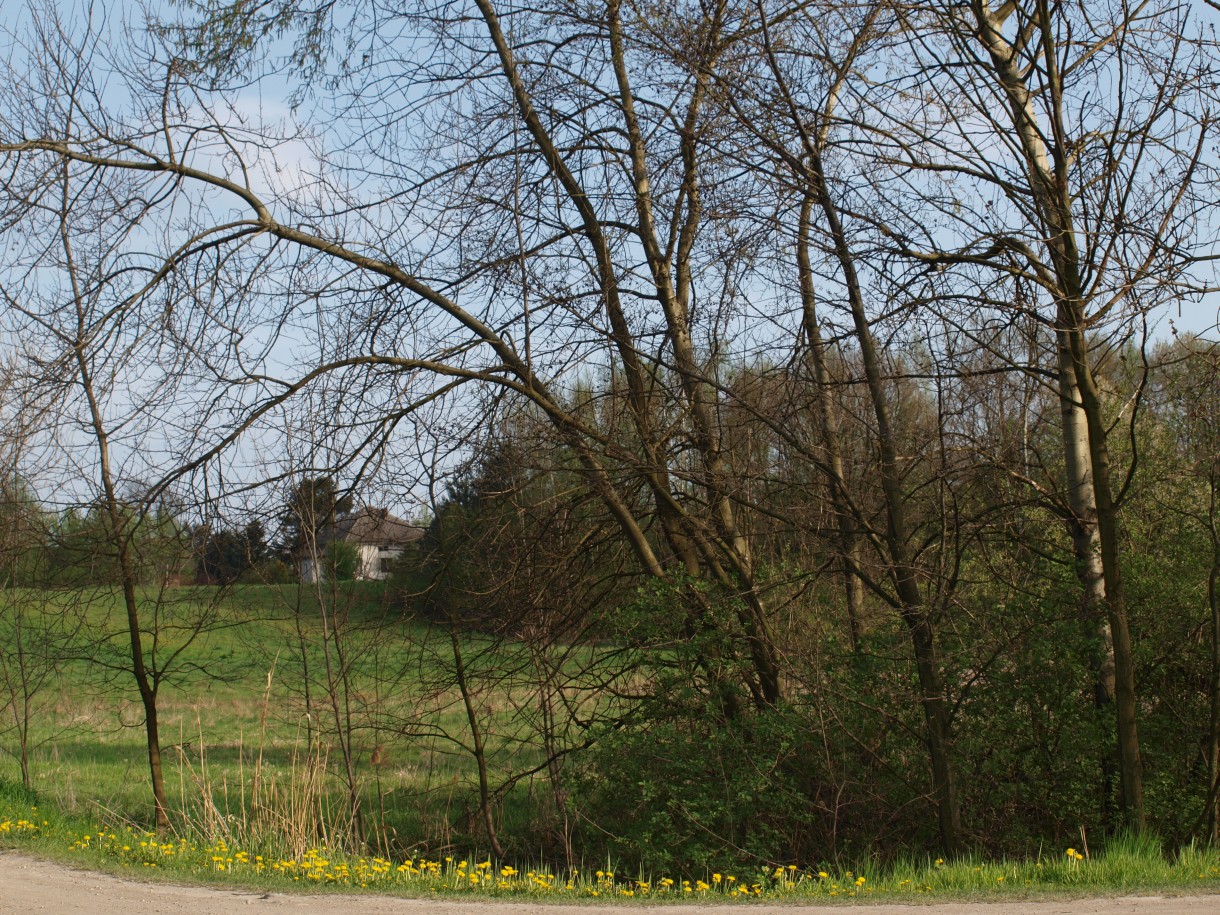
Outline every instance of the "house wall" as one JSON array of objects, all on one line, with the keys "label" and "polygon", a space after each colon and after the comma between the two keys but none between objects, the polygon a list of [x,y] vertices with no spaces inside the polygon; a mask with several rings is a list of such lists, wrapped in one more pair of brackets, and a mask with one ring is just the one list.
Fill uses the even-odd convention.
[{"label": "house wall", "polygon": [[[358,580],[386,580],[391,577],[389,571],[382,567],[403,556],[403,548],[384,548],[379,544],[358,544],[358,563],[354,577]],[[299,562],[299,575],[302,582],[308,584],[316,583],[318,571],[312,558],[302,558]]]},{"label": "house wall", "polygon": [[360,562],[355,578],[365,580],[387,580],[390,576],[390,572],[384,567],[400,557],[403,553],[402,548],[384,548],[380,545],[374,544],[359,544]]}]

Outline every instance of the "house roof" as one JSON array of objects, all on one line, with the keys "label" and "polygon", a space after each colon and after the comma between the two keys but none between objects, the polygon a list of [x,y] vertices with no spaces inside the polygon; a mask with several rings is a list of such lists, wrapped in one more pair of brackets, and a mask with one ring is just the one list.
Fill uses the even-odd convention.
[{"label": "house roof", "polygon": [[321,540],[328,541],[335,539],[348,542],[392,546],[402,546],[422,539],[425,530],[390,514],[386,508],[365,507],[349,513],[338,519],[325,533]]}]

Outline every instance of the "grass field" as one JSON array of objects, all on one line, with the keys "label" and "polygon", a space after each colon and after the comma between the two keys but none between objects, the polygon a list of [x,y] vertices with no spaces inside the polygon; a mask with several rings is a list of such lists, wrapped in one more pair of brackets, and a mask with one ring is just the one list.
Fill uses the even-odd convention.
[{"label": "grass field", "polygon": [[[243,586],[223,593],[207,588],[183,588],[144,596],[146,619],[158,624],[150,661],[165,667],[158,703],[168,791],[176,829],[212,838],[256,826],[253,806],[297,835],[295,841],[342,841],[349,780],[362,798],[366,835],[376,832],[386,851],[417,847],[441,850],[465,841],[476,801],[476,770],[467,747],[468,718],[453,681],[453,655],[447,631],[404,621],[373,583],[345,583],[324,596],[325,614],[315,593],[289,586]],[[138,827],[151,821],[151,795],[141,707],[131,674],[124,669],[128,643],[118,595],[110,591],[64,594],[8,593],[7,613],[23,612],[28,634],[46,617],[71,618],[76,658],[59,663],[53,676],[33,695],[29,736],[31,784],[38,794],[69,815],[101,816]],[[465,634],[461,642],[479,718],[489,733],[488,754],[494,774],[527,764],[535,751],[514,722],[512,688],[495,689],[482,668],[493,662],[479,637]],[[10,682],[0,734],[6,753],[0,761],[0,779],[20,781],[12,706],[22,690]],[[513,816],[511,797],[496,810],[499,817]]]},{"label": "grass field", "polygon": [[[478,792],[467,711],[455,683],[454,645],[448,629],[406,620],[377,587],[349,583],[321,596],[293,587],[183,588],[143,596],[149,658],[163,673],[158,701],[173,828],[159,837],[148,831],[152,810],[141,706],[126,663],[128,644],[119,596],[110,591],[62,593],[4,592],[4,716],[0,731],[0,845],[115,871],[155,872],[171,879],[276,887],[374,888],[405,894],[445,893],[594,898],[782,898],[830,900],[959,898],[974,899],[1082,892],[1209,892],[1220,888],[1220,852],[1191,846],[1166,855],[1152,839],[1112,839],[1099,856],[1072,849],[1050,849],[1028,861],[985,861],[815,862],[704,874],[615,874],[611,863],[589,864],[576,857],[564,868],[518,842],[493,861],[477,816]],[[535,767],[542,758],[530,713],[528,665],[519,648],[467,632],[457,638],[477,720],[485,737],[492,784]],[[529,836],[545,796],[544,774],[535,774],[497,795],[494,815],[506,836]],[[28,696],[31,789],[21,786],[16,717]],[[588,648],[563,660],[574,668],[597,668],[595,652]],[[361,831],[350,821],[348,785],[354,785],[362,812]],[[50,647],[62,658],[53,669],[39,663]]]}]

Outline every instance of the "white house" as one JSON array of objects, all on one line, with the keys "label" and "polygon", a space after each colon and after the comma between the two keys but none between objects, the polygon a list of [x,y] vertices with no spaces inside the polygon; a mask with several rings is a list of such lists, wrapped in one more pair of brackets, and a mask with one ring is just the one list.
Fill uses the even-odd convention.
[{"label": "white house", "polygon": [[[384,508],[365,507],[346,514],[320,531],[317,540],[317,556],[324,556],[330,543],[336,541],[354,544],[358,552],[358,562],[354,577],[359,580],[383,580],[389,578],[394,561],[400,558],[408,545],[417,541],[423,536],[424,530],[392,515]],[[312,583],[318,580],[313,557],[305,557],[300,560],[300,573],[302,581]]]}]

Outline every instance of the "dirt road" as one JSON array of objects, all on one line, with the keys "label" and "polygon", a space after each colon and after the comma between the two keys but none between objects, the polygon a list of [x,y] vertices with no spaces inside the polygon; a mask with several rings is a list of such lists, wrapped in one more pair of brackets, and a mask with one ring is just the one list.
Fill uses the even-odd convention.
[{"label": "dirt road", "polygon": [[[645,911],[657,915],[791,915],[798,907],[758,905],[708,905],[624,906],[545,905],[528,902],[482,902],[415,900],[381,896],[264,894],[241,891],[140,882],[71,869],[14,853],[0,853],[0,913],[38,913],[108,915],[227,915],[231,913],[271,913],[277,915],[531,915],[636,915]],[[976,904],[833,906],[799,907],[802,913],[843,913],[846,908],[866,909],[866,915],[1097,915],[1197,915],[1220,912],[1220,895],[1179,897],[1140,897]]]}]

